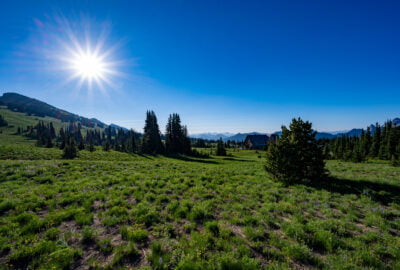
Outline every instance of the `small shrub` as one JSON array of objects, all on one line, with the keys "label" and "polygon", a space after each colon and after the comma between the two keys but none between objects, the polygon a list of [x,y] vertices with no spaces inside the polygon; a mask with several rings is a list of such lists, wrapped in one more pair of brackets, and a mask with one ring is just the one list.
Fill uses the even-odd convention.
[{"label": "small shrub", "polygon": [[99,246],[100,251],[102,251],[104,253],[111,253],[113,250],[113,246],[111,244],[111,239],[105,238],[107,239],[98,240],[97,243],[98,248]]},{"label": "small shrub", "polygon": [[49,240],[57,240],[61,232],[61,230],[57,228],[51,228],[45,232],[45,238]]},{"label": "small shrub", "polygon": [[93,215],[91,214],[86,213],[82,212],[83,213],[77,213],[74,217],[75,221],[79,226],[90,225],[93,223]]},{"label": "small shrub", "polygon": [[146,230],[130,228],[131,227],[123,227],[121,230],[121,234],[122,238],[126,240],[130,240],[136,242],[142,242],[146,241],[148,237],[148,233]]},{"label": "small shrub", "polygon": [[135,260],[139,257],[140,254],[133,243],[127,243],[129,244],[117,247],[115,253],[111,262],[108,268],[110,268],[114,269],[115,266],[120,265],[124,263],[131,262]]},{"label": "small shrub", "polygon": [[57,250],[50,254],[46,257],[46,264],[42,265],[40,269],[69,269],[71,264],[78,258],[82,255],[82,251],[77,249],[67,248],[62,248],[64,249]]},{"label": "small shrub", "polygon": [[15,201],[10,199],[7,199],[3,200],[0,204],[0,214],[2,214],[10,210],[15,209],[16,205],[17,205]]},{"label": "small shrub", "polygon": [[81,240],[83,244],[89,244],[94,242],[95,240],[96,235],[92,228],[89,226],[85,226],[82,230],[82,240]]},{"label": "small shrub", "polygon": [[203,223],[203,222],[212,218],[212,215],[208,209],[208,205],[202,203],[200,204],[195,205],[190,213],[190,216],[189,216],[191,220],[199,223]]},{"label": "small shrub", "polygon": [[170,256],[168,253],[163,250],[161,243],[157,242],[151,245],[151,252],[148,258],[151,263],[152,263],[153,269],[167,269],[168,261],[169,263]]},{"label": "small shrub", "polygon": [[216,221],[210,221],[212,222],[207,222],[205,225],[206,229],[214,236],[219,236],[219,231],[220,233],[218,222]]}]

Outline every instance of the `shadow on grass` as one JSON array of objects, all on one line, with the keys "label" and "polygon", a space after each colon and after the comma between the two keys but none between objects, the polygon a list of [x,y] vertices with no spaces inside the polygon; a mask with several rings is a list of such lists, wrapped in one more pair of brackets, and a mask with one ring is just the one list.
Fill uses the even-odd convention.
[{"label": "shadow on grass", "polygon": [[254,160],[239,159],[231,157],[226,157],[228,158],[223,158],[223,160],[234,161],[249,162],[254,162]]},{"label": "shadow on grass", "polygon": [[384,183],[378,183],[369,181],[361,180],[356,180],[342,179],[334,177],[328,177],[323,181],[315,183],[309,183],[306,185],[320,190],[323,190],[344,194],[353,194],[360,195],[362,194],[371,198],[371,199],[386,205],[393,202],[396,203],[400,203],[400,186]]},{"label": "shadow on grass", "polygon": [[148,159],[152,160],[155,159],[151,157],[157,157],[155,155],[150,157],[149,155],[145,155],[140,153],[137,153],[138,156]]},{"label": "shadow on grass", "polygon": [[183,160],[181,161],[196,162],[200,163],[215,164],[219,164],[219,163],[215,161],[202,159],[198,158],[193,158],[188,156],[180,155],[167,155],[166,157],[174,159]]}]

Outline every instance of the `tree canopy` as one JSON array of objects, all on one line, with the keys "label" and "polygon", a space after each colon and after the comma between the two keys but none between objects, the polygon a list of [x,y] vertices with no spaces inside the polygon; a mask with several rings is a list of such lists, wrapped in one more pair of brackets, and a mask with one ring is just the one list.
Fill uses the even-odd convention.
[{"label": "tree canopy", "polygon": [[306,179],[313,181],[319,180],[326,175],[325,166],[322,150],[315,138],[316,132],[312,129],[312,125],[309,121],[304,122],[301,118],[293,119],[289,127],[282,126],[282,136],[278,139],[276,143],[270,143],[267,152],[267,161],[265,165],[266,171],[275,179],[289,184],[299,182]]}]

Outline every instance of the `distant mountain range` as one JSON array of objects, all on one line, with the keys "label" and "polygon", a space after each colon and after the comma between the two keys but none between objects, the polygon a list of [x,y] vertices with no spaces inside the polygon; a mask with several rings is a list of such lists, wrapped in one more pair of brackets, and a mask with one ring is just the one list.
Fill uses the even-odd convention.
[{"label": "distant mountain range", "polygon": [[[189,136],[192,138],[197,138],[211,140],[217,140],[221,137],[223,141],[244,141],[247,135],[258,135],[266,133],[253,132],[248,133],[239,133],[235,134],[229,133],[211,133],[193,134]],[[360,136],[362,132],[362,128],[355,128],[348,131],[324,132],[317,132],[316,137],[318,139],[332,139],[337,137],[346,136],[353,137]],[[400,118],[396,118],[392,120],[393,125],[400,126]],[[375,125],[370,125],[371,134],[374,134],[376,128]],[[274,134],[281,135],[281,131],[272,133]],[[223,135],[225,134],[230,134],[230,136]]]},{"label": "distant mountain range", "polygon": [[229,141],[227,140],[234,141],[243,141],[246,137],[248,135],[259,135],[264,133],[253,132],[247,133],[237,133],[237,134],[226,132],[228,133],[207,133],[193,134],[189,135],[189,137],[194,138],[209,140],[219,140],[221,137],[223,141]]},{"label": "distant mountain range", "polygon": [[[80,122],[83,126],[104,128],[108,126],[106,124],[95,118],[88,118],[62,110],[46,103],[17,93],[5,93],[0,98],[0,105],[6,106],[11,110],[41,117],[52,117],[60,120],[64,122]],[[221,138],[225,141],[244,141],[247,135],[255,135],[266,134],[264,133],[255,132],[245,133],[238,133],[236,134],[227,132],[225,133],[206,133],[194,134],[188,135],[192,138],[199,138],[209,140],[217,140]],[[316,136],[317,140],[323,138],[330,139],[344,135],[349,136],[361,136],[362,129],[356,128],[348,131],[326,132],[318,132]],[[400,118],[396,118],[392,120],[393,125],[400,126]],[[116,129],[128,130],[125,128],[111,123],[110,126]],[[373,134],[375,130],[375,126],[370,124],[371,133]],[[280,136],[281,132],[276,132],[272,134],[279,134]]]}]

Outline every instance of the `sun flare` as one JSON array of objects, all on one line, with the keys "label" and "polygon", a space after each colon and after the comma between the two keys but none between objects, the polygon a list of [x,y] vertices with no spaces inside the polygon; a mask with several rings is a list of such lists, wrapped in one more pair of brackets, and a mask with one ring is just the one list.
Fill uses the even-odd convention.
[{"label": "sun flare", "polygon": [[102,60],[101,58],[94,54],[89,52],[90,53],[86,53],[77,55],[73,61],[73,67],[77,73],[77,75],[78,75],[86,79],[95,79],[100,78],[104,76],[105,68],[105,64]]},{"label": "sun flare", "polygon": [[71,28],[71,24],[65,19],[62,24],[65,30],[66,36],[58,39],[63,51],[59,55],[60,63],[60,68],[68,71],[70,75],[65,79],[65,84],[73,81],[77,81],[76,90],[86,89],[90,91],[95,90],[99,90],[105,93],[109,90],[117,88],[117,77],[122,77],[125,75],[120,70],[121,66],[127,61],[121,59],[117,59],[115,51],[121,47],[121,42],[114,42],[109,38],[106,30],[102,29],[92,33],[88,30],[88,26],[83,28],[84,30],[80,31]]}]

